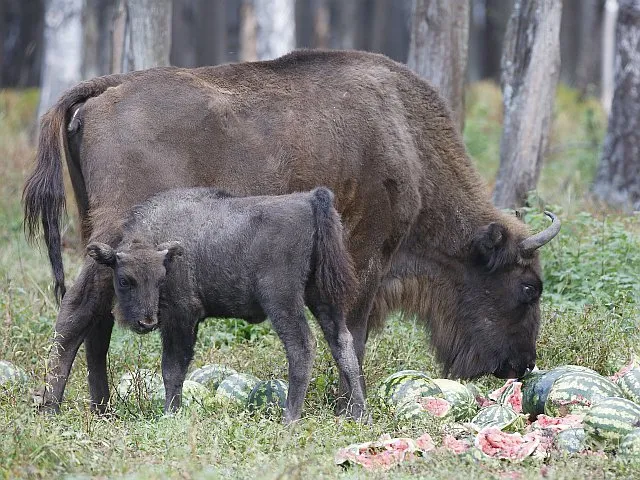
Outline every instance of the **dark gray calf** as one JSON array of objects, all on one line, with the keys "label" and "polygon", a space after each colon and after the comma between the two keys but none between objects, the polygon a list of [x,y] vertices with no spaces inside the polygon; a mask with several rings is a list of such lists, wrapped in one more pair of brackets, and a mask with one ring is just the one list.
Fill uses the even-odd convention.
[{"label": "dark gray calf", "polygon": [[120,321],[138,333],[147,333],[159,327],[163,343],[162,370],[166,393],[165,412],[180,407],[183,381],[192,358],[198,323],[206,317],[237,317],[256,324],[268,316],[284,345],[288,361],[290,385],[284,420],[288,423],[299,418],[310,377],[314,354],[314,343],[304,312],[305,302],[318,320],[342,375],[348,379],[349,415],[359,419],[363,414],[364,396],[359,379],[360,371],[351,335],[345,325],[344,310],[356,284],[352,264],[343,242],[340,218],[333,206],[333,193],[325,188],[316,188],[311,192],[278,196],[232,197],[214,189],[198,188],[173,190],[159,194],[134,209],[125,224],[122,243],[115,249],[102,243],[91,243],[87,248],[88,254],[99,263],[111,267]]}]

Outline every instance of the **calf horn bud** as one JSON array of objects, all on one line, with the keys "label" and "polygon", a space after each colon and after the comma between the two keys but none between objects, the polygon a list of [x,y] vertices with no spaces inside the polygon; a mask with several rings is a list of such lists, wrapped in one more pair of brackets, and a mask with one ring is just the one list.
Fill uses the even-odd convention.
[{"label": "calf horn bud", "polygon": [[561,223],[557,216],[551,212],[545,211],[544,213],[552,220],[552,224],[544,230],[523,240],[520,244],[520,249],[524,255],[533,253],[537,249],[544,245],[554,238],[559,232],[561,227]]}]

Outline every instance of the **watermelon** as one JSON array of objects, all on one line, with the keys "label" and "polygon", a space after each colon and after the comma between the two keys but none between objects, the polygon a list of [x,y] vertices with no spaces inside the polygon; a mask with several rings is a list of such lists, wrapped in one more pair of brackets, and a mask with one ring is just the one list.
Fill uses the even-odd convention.
[{"label": "watermelon", "polygon": [[479,431],[485,428],[491,427],[495,427],[501,430],[514,430],[522,427],[524,423],[522,416],[517,413],[510,407],[498,404],[494,404],[481,409],[471,421],[471,426],[474,430]]},{"label": "watermelon", "polygon": [[[185,380],[183,383],[181,403],[181,407],[202,406],[206,405],[212,400],[213,394],[201,383],[190,380]],[[164,384],[154,392],[153,399],[158,402],[164,404],[166,394]]]},{"label": "watermelon", "polygon": [[442,397],[442,393],[439,387],[427,375],[417,371],[417,375],[412,373],[395,378],[388,382],[385,381],[380,388],[379,393],[387,395],[383,399],[388,405],[396,407],[417,397],[424,396],[435,396]]},{"label": "watermelon", "polygon": [[633,362],[622,370],[616,377],[615,382],[620,388],[624,397],[636,403],[640,404],[640,365],[634,362]]},{"label": "watermelon", "polygon": [[187,380],[195,381],[204,385],[210,390],[215,391],[223,380],[233,374],[239,373],[233,369],[224,365],[214,364],[210,364],[201,367],[193,371],[187,376]]},{"label": "watermelon", "polygon": [[[515,381],[509,381],[498,391],[500,392],[496,399],[497,403],[513,408],[518,413],[522,413],[522,383]],[[491,393],[488,398],[492,398]]]},{"label": "watermelon", "polygon": [[558,433],[554,441],[556,449],[562,452],[572,454],[581,452],[586,449],[586,441],[585,443],[586,434],[584,428],[580,427],[575,427],[563,430]]},{"label": "watermelon", "polygon": [[607,397],[617,397],[622,396],[620,389],[606,377],[584,371],[580,372],[570,371],[559,376],[554,382],[547,395],[544,407],[545,413],[550,416],[564,416],[570,413],[584,413],[594,404]]},{"label": "watermelon", "polygon": [[588,439],[592,444],[606,448],[617,445],[623,437],[631,433],[634,428],[640,426],[640,406],[626,399],[618,397],[609,397],[600,401],[587,412],[584,420],[585,430]]},{"label": "watermelon", "polygon": [[534,417],[539,414],[544,413],[544,407],[548,394],[556,379],[562,375],[569,372],[586,372],[598,375],[594,370],[584,367],[573,365],[563,365],[548,371],[543,370],[539,370],[532,372],[520,379],[522,384],[522,408],[524,413],[527,413]]},{"label": "watermelon", "polygon": [[237,373],[231,375],[222,381],[218,387],[215,396],[220,400],[237,404],[243,406],[247,404],[248,397],[253,389],[261,380],[252,375],[248,374]]},{"label": "watermelon", "polygon": [[250,393],[247,400],[247,405],[250,411],[275,409],[277,410],[285,408],[288,390],[288,384],[283,380],[277,379],[275,380],[268,380],[257,383]]},{"label": "watermelon", "polygon": [[396,408],[395,415],[398,420],[414,421],[422,419],[426,419],[435,417],[440,418],[447,417],[451,412],[452,405],[445,399],[427,396],[421,396],[403,403]]},{"label": "watermelon", "polygon": [[623,437],[619,445],[617,453],[622,457],[626,457],[630,456],[640,458],[640,428],[635,428],[624,437]]},{"label": "watermelon", "polygon": [[455,421],[465,421],[470,419],[475,415],[478,410],[478,406],[474,396],[466,386],[458,382],[446,379],[433,379],[433,383],[439,387],[444,397],[451,405],[453,417]]},{"label": "watermelon", "polygon": [[152,399],[157,391],[164,385],[161,376],[157,373],[148,369],[139,369],[138,371],[132,372],[127,372],[122,375],[120,379],[116,390],[119,397],[125,400],[129,399],[132,395],[137,398],[148,399]]},{"label": "watermelon", "polygon": [[10,362],[5,360],[0,360],[0,385],[7,385],[15,383],[22,383],[26,382],[28,378],[24,371]]},{"label": "watermelon", "polygon": [[415,370],[403,370],[392,374],[387,377],[382,381],[378,390],[378,394],[380,398],[386,401],[396,390],[399,384],[403,383],[408,380],[420,378],[430,378],[426,373]]},{"label": "watermelon", "polygon": [[540,437],[531,433],[523,436],[518,433],[509,433],[503,432],[499,427],[488,427],[481,430],[477,435],[475,441],[475,447],[487,456],[492,458],[505,459],[516,461],[520,461],[532,454],[540,444]]}]

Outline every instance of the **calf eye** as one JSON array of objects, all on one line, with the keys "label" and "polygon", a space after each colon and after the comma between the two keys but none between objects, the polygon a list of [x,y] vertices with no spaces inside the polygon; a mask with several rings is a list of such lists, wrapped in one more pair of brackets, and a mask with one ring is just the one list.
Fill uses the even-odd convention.
[{"label": "calf eye", "polygon": [[129,287],[129,282],[126,278],[122,277],[120,277],[118,282],[120,287],[125,288]]}]

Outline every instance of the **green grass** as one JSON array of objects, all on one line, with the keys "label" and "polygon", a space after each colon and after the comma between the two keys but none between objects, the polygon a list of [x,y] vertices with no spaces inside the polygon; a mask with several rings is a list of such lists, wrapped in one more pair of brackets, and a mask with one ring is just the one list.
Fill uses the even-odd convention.
[{"label": "green grass", "polygon": [[[35,151],[28,140],[38,93],[0,92],[0,311],[0,359],[11,360],[29,373],[30,384],[15,389],[0,389],[0,478],[103,477],[150,478],[363,478],[366,472],[358,468],[343,471],[332,464],[335,450],[350,443],[374,440],[382,434],[418,436],[426,427],[407,428],[395,423],[370,395],[373,424],[354,424],[332,416],[337,378],[336,369],[318,329],[314,327],[319,350],[301,422],[287,429],[274,420],[215,404],[165,417],[145,402],[127,402],[114,398],[117,417],[102,418],[88,412],[84,352],[78,355],[59,417],[37,415],[32,407],[31,393],[42,381],[49,340],[56,314],[46,253],[25,243],[21,221],[20,194]],[[560,89],[549,158],[542,174],[539,196],[562,212],[563,228],[561,235],[543,250],[545,288],[538,362],[541,368],[570,363],[589,366],[607,375],[613,372],[632,354],[640,355],[640,281],[640,230],[638,220],[595,211],[582,198],[592,176],[603,129],[602,115],[593,101],[580,102],[574,92]],[[553,457],[543,462],[529,459],[519,464],[476,461],[439,453],[392,470],[394,478],[539,478],[543,473],[552,478],[639,478],[640,464],[596,457]],[[253,326],[234,320],[210,320],[200,329],[194,366],[218,362],[262,378],[287,378],[284,350],[268,324]],[[423,327],[394,317],[382,333],[369,340],[365,370],[371,388],[385,376],[400,369],[415,368],[438,374]],[[470,91],[465,139],[483,174],[491,181],[497,167],[500,120],[499,90],[489,84],[479,84]],[[140,337],[116,327],[109,355],[109,372],[113,384],[125,372],[143,367],[159,371],[160,344],[158,335]],[[73,215],[66,222],[65,266],[69,280],[75,278],[80,264]],[[533,197],[525,219],[537,228],[545,225],[539,198]],[[484,389],[499,386],[499,380],[485,377],[478,382]],[[434,424],[427,428],[436,439],[442,434]],[[367,478],[387,478],[384,473],[366,474]]]}]

